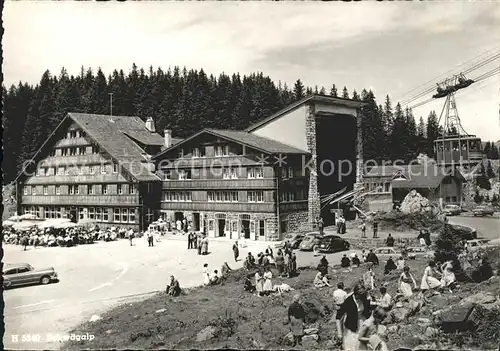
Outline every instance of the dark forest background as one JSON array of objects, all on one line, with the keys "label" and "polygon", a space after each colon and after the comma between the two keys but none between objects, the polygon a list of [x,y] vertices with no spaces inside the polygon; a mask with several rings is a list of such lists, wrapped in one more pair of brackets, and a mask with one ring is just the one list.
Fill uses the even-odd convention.
[{"label": "dark forest background", "polygon": [[[176,68],[166,70],[149,68],[147,72],[134,64],[128,74],[116,70],[106,77],[104,71],[81,68],[80,75],[70,76],[64,68],[57,76],[48,71],[44,72],[39,83],[34,86],[21,82],[8,88],[2,87],[4,108],[3,113],[4,139],[3,162],[4,184],[12,181],[20,170],[23,161],[30,159],[51,133],[67,112],[79,112],[101,114],[110,114],[110,93],[113,93],[113,115],[129,115],[144,118],[150,116],[155,120],[157,130],[162,134],[165,128],[173,129],[173,137],[185,137],[205,127],[227,129],[242,129],[259,120],[312,93],[356,99],[369,103],[363,109],[364,158],[378,161],[396,159],[412,160],[420,153],[433,154],[432,142],[441,132],[436,113],[432,110],[425,120],[421,117],[416,121],[410,109],[403,109],[399,103],[394,104],[388,95],[379,103],[372,91],[363,89],[359,91],[336,87],[334,83],[328,87],[307,87],[298,79],[292,88],[280,82],[276,83],[262,73],[254,73],[248,76],[221,74],[217,77],[205,73],[203,69],[191,70]],[[498,148],[491,142],[486,149],[489,158],[498,159]]]}]

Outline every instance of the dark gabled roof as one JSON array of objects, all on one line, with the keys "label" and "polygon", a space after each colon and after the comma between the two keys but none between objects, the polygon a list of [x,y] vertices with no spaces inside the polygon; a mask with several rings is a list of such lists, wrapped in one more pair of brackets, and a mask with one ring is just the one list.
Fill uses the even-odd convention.
[{"label": "dark gabled roof", "polygon": [[391,177],[398,172],[403,170],[403,167],[407,167],[408,166],[404,166],[382,165],[380,166],[376,165],[378,166],[374,166],[364,175],[367,177],[378,177],[391,176]]},{"label": "dark gabled roof", "polygon": [[394,179],[390,182],[393,188],[424,188],[433,189],[438,187],[445,177],[451,176],[459,179],[463,181],[465,180],[462,174],[456,169],[449,169],[437,166],[435,163],[428,163],[424,164],[420,164],[403,166],[402,174],[408,179]]},{"label": "dark gabled roof", "polygon": [[165,153],[189,141],[194,139],[200,135],[206,133],[253,148],[267,154],[308,154],[303,150],[299,149],[279,142],[268,138],[259,136],[243,131],[227,130],[203,129],[178,143],[173,145],[172,146],[153,156],[153,159],[156,159]]},{"label": "dark gabled roof", "polygon": [[160,146],[164,145],[164,138],[159,135],[160,134],[150,132],[144,128],[142,129],[132,130],[123,130],[122,132],[128,136],[136,140],[145,145],[152,146]]},{"label": "dark gabled roof", "polygon": [[[134,135],[134,139],[139,136],[150,145],[156,145],[158,138],[163,142],[163,138],[159,135],[151,136],[146,140],[144,131],[148,133],[153,134],[146,130],[144,122],[138,117],[101,115],[78,113],[68,113],[33,157],[33,160],[50,141],[58,129],[69,119],[73,120],[92,139],[101,147],[135,179],[139,181],[156,181],[161,180],[150,169],[147,158],[143,151],[128,135]],[[17,180],[24,172],[24,168],[16,179]],[[154,140],[155,144],[149,144]]]},{"label": "dark gabled roof", "polygon": [[355,108],[360,108],[367,104],[366,103],[354,100],[342,98],[316,94],[312,94],[305,97],[301,99],[268,117],[252,125],[246,129],[247,132],[251,132],[260,127],[280,117],[284,114],[295,109],[308,102],[311,101],[317,102],[334,103],[338,105]]}]

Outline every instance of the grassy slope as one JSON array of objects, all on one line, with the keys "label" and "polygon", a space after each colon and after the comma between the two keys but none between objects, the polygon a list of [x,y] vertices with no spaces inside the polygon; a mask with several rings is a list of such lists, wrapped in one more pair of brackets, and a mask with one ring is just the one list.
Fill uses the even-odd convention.
[{"label": "grassy slope", "polygon": [[[102,315],[103,319],[94,323],[85,323],[74,332],[88,332],[97,336],[93,342],[71,342],[63,348],[76,349],[84,348],[99,349],[115,348],[142,349],[161,348],[174,349],[211,348],[264,349],[287,348],[282,342],[282,337],[289,332],[289,326],[285,324],[287,309],[294,292],[285,293],[283,297],[278,296],[258,297],[242,291],[245,272],[234,272],[224,285],[207,288],[203,287],[192,289],[186,295],[175,298],[159,295],[142,302],[123,305]],[[319,347],[325,349],[335,332],[334,323],[330,323],[332,300],[332,289],[318,290],[311,287],[316,270],[307,268],[302,270],[300,276],[290,279],[273,279],[274,284],[283,281],[299,291],[305,301],[311,301],[322,309],[324,315],[320,317]],[[477,284],[463,284],[458,295],[444,295],[435,299],[430,306],[424,307],[421,313],[414,318],[431,317],[432,312],[457,302],[462,298],[480,290]],[[424,336],[425,328],[411,322],[397,333],[389,335],[388,344],[391,349],[404,345],[412,347],[423,341],[414,337],[416,335]],[[196,340],[196,334],[210,324],[233,326],[234,330],[230,333],[224,333],[211,340],[199,344]],[[351,273],[338,270],[331,275],[334,284],[341,280],[349,287],[366,272],[366,267],[360,267]],[[394,294],[397,287],[397,276],[382,276],[382,267],[375,267],[376,277],[387,283],[389,293]],[[423,259],[408,262],[418,283],[426,263]],[[498,291],[498,284],[490,286],[483,282],[481,289],[485,291]],[[158,310],[165,308],[166,312],[154,313]]]}]

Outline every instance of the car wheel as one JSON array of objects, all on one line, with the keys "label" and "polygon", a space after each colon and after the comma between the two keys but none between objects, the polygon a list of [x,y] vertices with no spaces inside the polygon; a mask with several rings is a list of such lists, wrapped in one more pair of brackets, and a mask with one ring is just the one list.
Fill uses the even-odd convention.
[{"label": "car wheel", "polygon": [[50,283],[50,277],[48,276],[43,276],[40,281],[41,283],[41,284],[45,285]]}]

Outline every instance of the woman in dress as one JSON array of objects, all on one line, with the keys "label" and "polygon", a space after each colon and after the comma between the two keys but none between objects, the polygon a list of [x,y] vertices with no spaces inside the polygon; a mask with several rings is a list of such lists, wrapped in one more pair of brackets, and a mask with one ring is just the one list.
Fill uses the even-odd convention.
[{"label": "woman in dress", "polygon": [[441,283],[435,276],[439,274],[436,270],[435,267],[436,265],[434,261],[429,261],[429,265],[425,268],[420,287],[422,291],[423,291],[440,288],[442,284]]},{"label": "woman in dress", "polygon": [[410,268],[406,265],[403,269],[403,272],[400,277],[399,284],[399,289],[401,293],[405,298],[410,297],[413,295],[411,284],[411,282],[416,290],[417,286],[414,278],[410,272]]},{"label": "woman in dress", "polygon": [[[369,318],[363,322],[360,328],[358,340],[359,340],[359,345],[358,350],[370,350],[373,342],[378,336],[378,327],[381,322],[386,318],[387,312],[381,307],[376,307],[375,309]],[[382,346],[383,349],[382,341],[378,337],[378,341],[375,349],[379,350]]]},{"label": "woman in dress", "polygon": [[455,275],[452,270],[453,268],[453,262],[451,261],[446,261],[441,267],[442,272],[442,276],[441,283],[443,287],[450,287],[455,283],[456,279]]},{"label": "woman in dress", "polygon": [[268,265],[265,269],[265,272],[263,276],[264,279],[263,290],[266,295],[268,295],[273,291],[272,278],[272,273]]},{"label": "woman in dress", "polygon": [[403,256],[400,256],[396,263],[397,270],[404,270],[405,264],[405,260]]},{"label": "woman in dress", "polygon": [[203,255],[207,255],[208,253],[208,238],[206,237],[205,236],[202,240],[202,253]]},{"label": "woman in dress", "polygon": [[278,273],[280,277],[284,275],[283,274],[285,269],[285,259],[281,250],[280,248],[277,252],[276,259],[275,257],[276,268],[278,269]]},{"label": "woman in dress", "polygon": [[255,274],[255,285],[256,291],[259,296],[262,296],[264,291],[264,276],[262,268],[260,268]]}]

